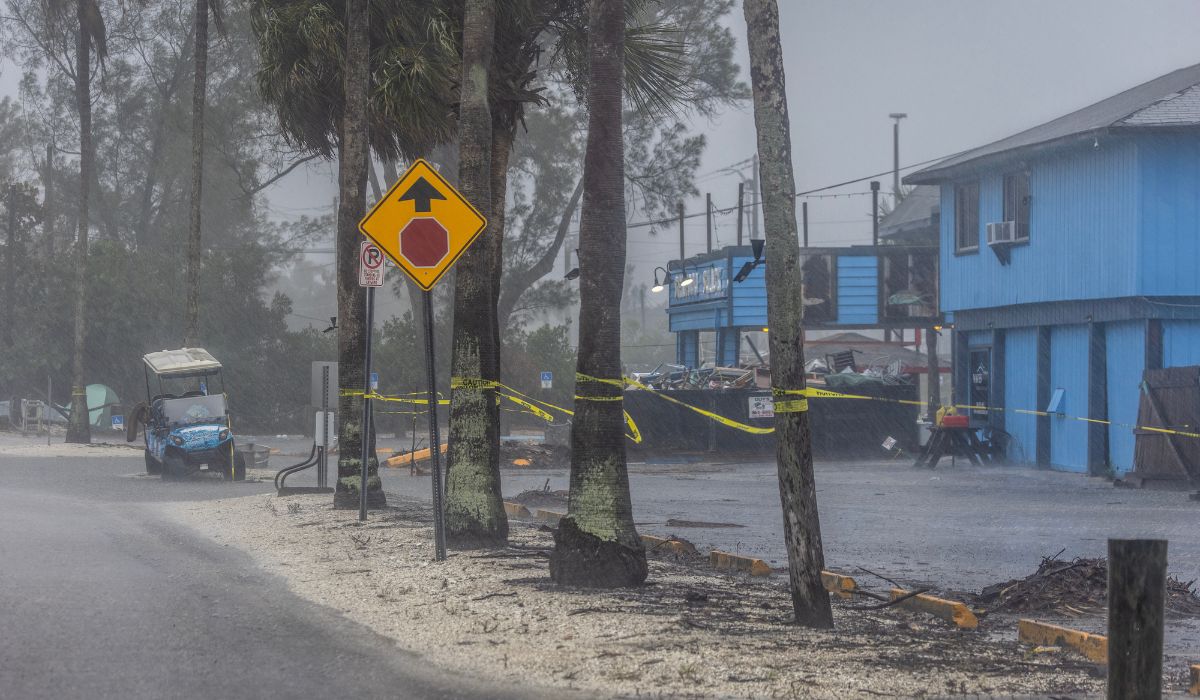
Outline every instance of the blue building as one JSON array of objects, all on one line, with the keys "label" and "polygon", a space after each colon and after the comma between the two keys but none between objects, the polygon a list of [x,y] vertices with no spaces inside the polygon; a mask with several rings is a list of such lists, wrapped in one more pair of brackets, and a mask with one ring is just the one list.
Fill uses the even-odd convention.
[{"label": "blue building", "polygon": [[[971,412],[977,424],[999,427],[1012,436],[1008,449],[1011,460],[1094,474],[1124,473],[1133,468],[1134,434],[1142,369],[1200,364],[1200,65],[1181,69],[1039,126],[950,158],[906,177],[906,183],[940,186],[940,308],[952,324],[956,402],[1005,409]],[[1122,426],[1082,421],[1072,417],[1108,419]],[[1051,417],[1022,413],[1020,409],[1052,412]]]}]

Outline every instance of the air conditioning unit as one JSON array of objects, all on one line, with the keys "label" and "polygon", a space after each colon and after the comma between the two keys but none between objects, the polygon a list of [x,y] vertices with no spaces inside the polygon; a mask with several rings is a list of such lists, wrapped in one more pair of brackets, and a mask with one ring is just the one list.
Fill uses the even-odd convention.
[{"label": "air conditioning unit", "polygon": [[1012,221],[988,223],[986,228],[987,238],[987,242],[989,246],[1012,244],[1016,239],[1016,222]]}]

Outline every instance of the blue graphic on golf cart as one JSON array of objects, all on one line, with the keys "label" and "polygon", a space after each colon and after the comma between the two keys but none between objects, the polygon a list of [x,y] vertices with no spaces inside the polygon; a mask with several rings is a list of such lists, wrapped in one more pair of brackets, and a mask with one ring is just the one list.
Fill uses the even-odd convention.
[{"label": "blue graphic on golf cart", "polygon": [[206,351],[194,347],[150,354],[144,357],[149,408],[145,416],[146,467],[149,474],[160,474],[165,478],[181,478],[196,472],[203,466],[236,480],[245,479],[245,461],[235,450],[224,393],[208,393],[214,379],[223,390],[220,363]]}]

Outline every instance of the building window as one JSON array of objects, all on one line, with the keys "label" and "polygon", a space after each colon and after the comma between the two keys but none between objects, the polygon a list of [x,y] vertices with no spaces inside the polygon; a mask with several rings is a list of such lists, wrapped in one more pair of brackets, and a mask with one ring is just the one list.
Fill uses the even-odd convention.
[{"label": "building window", "polygon": [[978,182],[955,186],[955,253],[968,253],[978,251],[979,243],[979,205],[980,191]]},{"label": "building window", "polygon": [[1027,171],[1005,175],[1003,184],[1004,194],[1004,221],[1011,221],[1015,223],[1014,237],[1016,241],[1028,241],[1030,224],[1030,201],[1031,203],[1029,176]]}]

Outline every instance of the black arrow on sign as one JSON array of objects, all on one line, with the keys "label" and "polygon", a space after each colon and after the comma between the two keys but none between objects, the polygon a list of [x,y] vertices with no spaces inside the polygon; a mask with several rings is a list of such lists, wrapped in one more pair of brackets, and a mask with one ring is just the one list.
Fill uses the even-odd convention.
[{"label": "black arrow on sign", "polygon": [[431,208],[430,204],[431,200],[445,200],[445,196],[424,178],[420,177],[400,196],[399,201],[403,201],[410,200],[414,202],[416,212],[430,212]]}]

